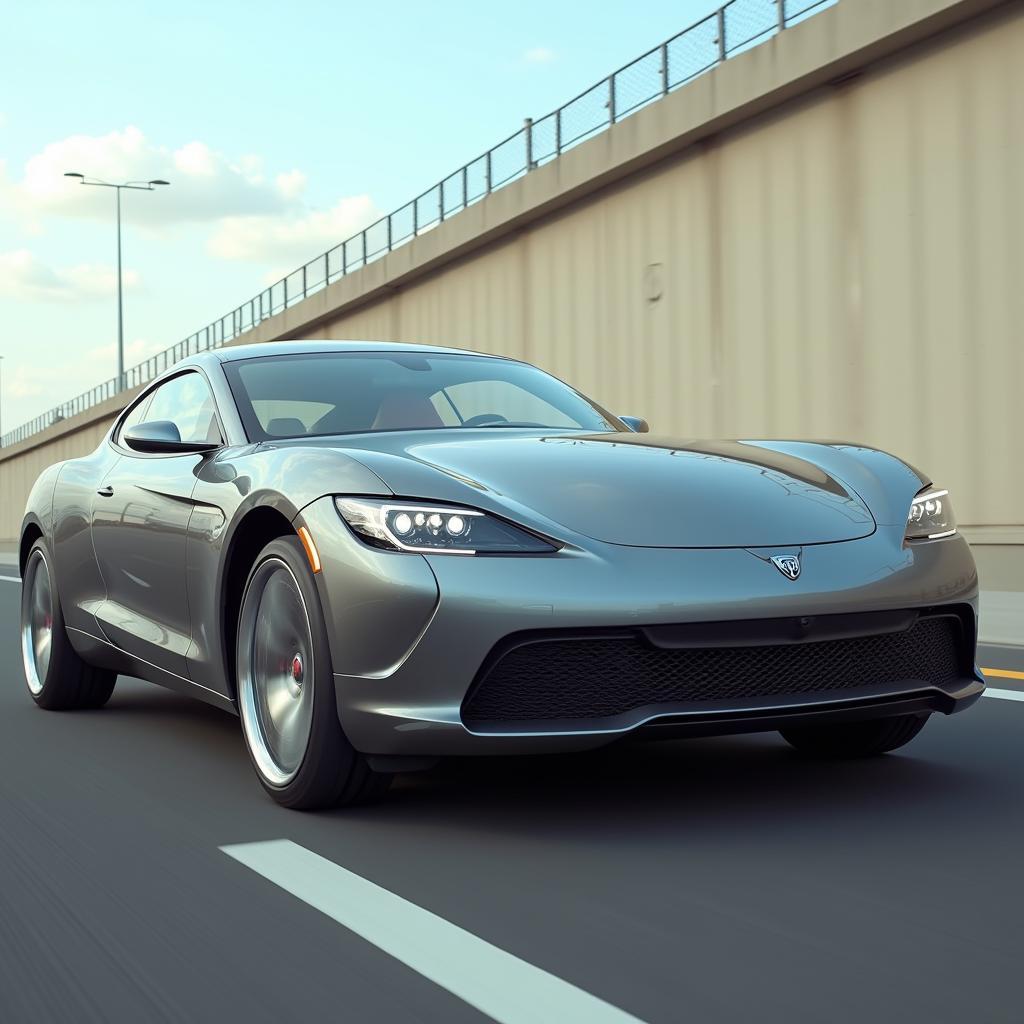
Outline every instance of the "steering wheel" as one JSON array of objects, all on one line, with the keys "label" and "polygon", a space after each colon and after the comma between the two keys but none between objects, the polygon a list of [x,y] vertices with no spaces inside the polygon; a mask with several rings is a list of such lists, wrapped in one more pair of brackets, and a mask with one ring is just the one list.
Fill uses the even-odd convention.
[{"label": "steering wheel", "polygon": [[461,425],[463,427],[469,427],[482,426],[491,423],[505,423],[509,422],[507,418],[499,414],[485,414],[487,413],[473,416],[465,420]]}]

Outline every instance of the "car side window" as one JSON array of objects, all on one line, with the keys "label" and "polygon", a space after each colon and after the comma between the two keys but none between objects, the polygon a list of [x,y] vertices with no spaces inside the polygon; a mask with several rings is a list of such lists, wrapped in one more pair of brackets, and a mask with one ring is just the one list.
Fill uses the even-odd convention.
[{"label": "car side window", "polygon": [[164,383],[154,391],[141,422],[170,421],[176,425],[182,441],[222,443],[213,397],[205,380],[198,372],[187,372]]}]

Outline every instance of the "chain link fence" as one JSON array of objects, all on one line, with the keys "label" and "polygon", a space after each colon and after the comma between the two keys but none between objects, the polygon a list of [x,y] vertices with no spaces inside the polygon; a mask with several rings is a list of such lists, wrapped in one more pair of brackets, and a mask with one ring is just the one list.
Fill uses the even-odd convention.
[{"label": "chain link fence", "polygon": [[[148,382],[188,355],[221,346],[342,277],[369,264],[540,165],[547,162],[728,59],[839,0],[729,0],[723,7],[642,55],[542,118],[526,121],[524,127],[403,206],[288,275],[212,323],[164,351],[126,370],[123,386],[128,389]],[[121,389],[115,377],[32,419],[0,438],[0,446],[8,446],[111,398]]]}]

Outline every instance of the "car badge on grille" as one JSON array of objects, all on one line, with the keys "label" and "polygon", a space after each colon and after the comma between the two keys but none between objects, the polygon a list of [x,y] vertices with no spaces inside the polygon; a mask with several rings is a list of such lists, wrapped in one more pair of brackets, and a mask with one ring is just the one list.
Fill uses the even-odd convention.
[{"label": "car badge on grille", "polygon": [[801,567],[798,555],[789,554],[781,555],[771,556],[771,561],[780,572],[788,578],[795,581],[800,575],[801,571]]}]

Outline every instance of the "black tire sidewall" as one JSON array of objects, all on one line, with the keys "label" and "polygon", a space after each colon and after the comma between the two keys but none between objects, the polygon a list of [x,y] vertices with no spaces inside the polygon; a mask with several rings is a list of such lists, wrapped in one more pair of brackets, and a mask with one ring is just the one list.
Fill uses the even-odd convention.
[{"label": "black tire sidewall", "polygon": [[801,727],[779,730],[784,739],[800,753],[820,759],[845,759],[877,756],[898,749],[911,741],[922,730],[930,715],[903,715],[816,727]]},{"label": "black tire sidewall", "polygon": [[[26,680],[26,688],[38,707],[53,711],[96,709],[102,707],[110,697],[116,681],[116,673],[93,666],[84,660],[72,646],[64,620],[58,582],[50,549],[42,537],[33,542],[25,568],[37,550],[42,555],[49,578],[51,594],[51,651],[45,679],[40,680],[40,693],[33,693]],[[22,585],[21,620],[19,624],[19,653],[21,653],[26,594],[24,581]]]},{"label": "black tire sidewall", "polygon": [[[32,693],[26,674],[26,688],[36,704],[47,709],[60,708],[62,702],[54,691],[56,687],[55,681],[60,679],[62,674],[62,664],[67,658],[68,653],[77,657],[70,644],[66,631],[53,564],[53,560],[46,542],[41,536],[33,543],[25,564],[27,569],[36,550],[41,553],[49,578],[51,598],[51,650],[45,679],[40,680],[40,693]],[[24,629],[25,597],[25,583],[23,579],[22,592],[21,620],[19,631],[19,653],[21,653],[22,633]]]}]

